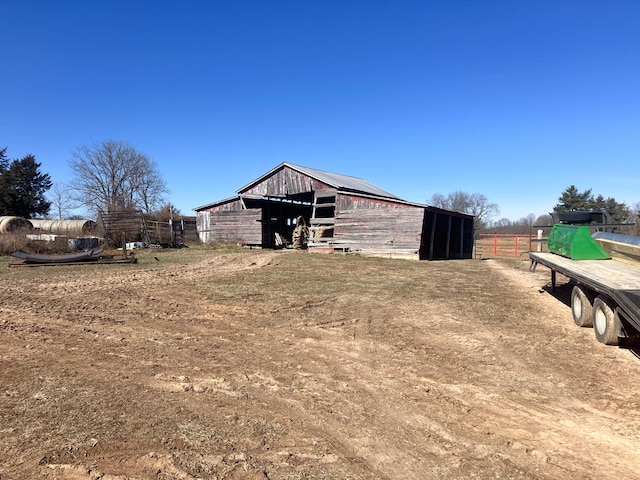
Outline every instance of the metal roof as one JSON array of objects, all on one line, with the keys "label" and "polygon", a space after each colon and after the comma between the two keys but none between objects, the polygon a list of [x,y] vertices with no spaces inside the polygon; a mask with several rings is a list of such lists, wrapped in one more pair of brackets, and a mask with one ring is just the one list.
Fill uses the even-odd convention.
[{"label": "metal roof", "polygon": [[313,178],[339,190],[363,193],[396,200],[403,200],[398,197],[362,179],[356,177],[333,173],[293,164],[285,162],[279,165],[246,186],[236,192],[241,193],[264,180],[275,172],[283,168],[287,167]]},{"label": "metal roof", "polygon": [[459,216],[472,218],[474,216],[461,212],[455,212],[419,203],[404,200],[362,179],[356,177],[333,173],[293,164],[284,162],[237,191],[238,196],[229,198],[194,208],[195,211],[199,211],[234,201],[238,200],[243,197],[242,192],[247,190],[260,183],[280,169],[287,167],[317,180],[340,191],[350,192],[354,194],[358,194],[364,197],[386,199],[399,203],[428,209],[432,211],[458,215]]}]

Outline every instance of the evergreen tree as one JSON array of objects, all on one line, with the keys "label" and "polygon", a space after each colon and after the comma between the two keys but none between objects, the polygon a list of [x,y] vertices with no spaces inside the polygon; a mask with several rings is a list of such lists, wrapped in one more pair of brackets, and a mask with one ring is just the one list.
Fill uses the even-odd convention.
[{"label": "evergreen tree", "polygon": [[584,192],[580,192],[573,184],[564,190],[559,198],[559,203],[554,207],[554,211],[559,212],[581,210],[589,210],[593,200],[592,192],[591,189],[585,190]]},{"label": "evergreen tree", "polygon": [[0,176],[1,176],[3,172],[7,169],[9,164],[9,160],[6,156],[7,147],[3,147],[5,148],[0,149]]},{"label": "evergreen tree", "polygon": [[578,210],[589,211],[595,211],[606,210],[611,216],[612,223],[624,223],[630,220],[632,216],[631,209],[624,203],[620,203],[611,197],[606,198],[600,194],[595,199],[590,188],[581,193],[573,184],[563,191],[559,198],[559,202],[554,208],[554,212],[574,211]]},{"label": "evergreen tree", "polygon": [[6,204],[5,197],[5,187],[6,173],[8,169],[9,165],[9,160],[6,155],[7,147],[3,147],[5,148],[0,149],[0,216],[8,215],[8,208]]},{"label": "evergreen tree", "polygon": [[13,160],[10,164],[6,158],[6,148],[0,151],[0,215],[12,215],[30,219],[33,215],[47,215],[51,204],[46,199],[44,194],[52,185],[50,176],[39,171],[41,164],[37,163],[34,156],[30,154],[18,160]]},{"label": "evergreen tree", "polygon": [[614,198],[610,197],[605,199],[602,195],[598,195],[593,201],[591,207],[594,210],[606,210],[611,215],[613,223],[624,223],[631,220],[633,215],[631,210],[624,202],[622,203],[617,202]]}]

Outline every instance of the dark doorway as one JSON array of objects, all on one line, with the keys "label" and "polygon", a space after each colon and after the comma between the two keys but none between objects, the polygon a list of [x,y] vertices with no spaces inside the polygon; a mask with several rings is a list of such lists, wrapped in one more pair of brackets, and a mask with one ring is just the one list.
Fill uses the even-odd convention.
[{"label": "dark doorway", "polygon": [[472,259],[473,239],[473,218],[456,216],[426,209],[424,215],[421,246],[419,254],[419,259],[424,260]]},{"label": "dark doorway", "polygon": [[244,201],[247,208],[262,208],[262,244],[263,248],[281,248],[284,244],[291,243],[293,234],[296,224],[296,218],[301,215],[308,225],[312,212],[313,192],[283,197],[266,197],[258,199],[253,199],[245,198]]}]

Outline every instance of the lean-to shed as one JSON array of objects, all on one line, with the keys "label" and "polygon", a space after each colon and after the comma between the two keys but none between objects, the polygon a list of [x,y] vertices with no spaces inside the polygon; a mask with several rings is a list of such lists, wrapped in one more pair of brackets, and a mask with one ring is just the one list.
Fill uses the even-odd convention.
[{"label": "lean-to shed", "polygon": [[360,178],[332,173],[287,163],[283,163],[276,167],[237,191],[236,196],[195,208],[199,238],[205,243],[223,241],[267,248],[276,247],[291,239],[297,217],[302,215],[310,229],[309,250],[314,251],[344,251],[364,254],[425,259],[454,259],[471,258],[473,245],[473,216],[406,201]]}]

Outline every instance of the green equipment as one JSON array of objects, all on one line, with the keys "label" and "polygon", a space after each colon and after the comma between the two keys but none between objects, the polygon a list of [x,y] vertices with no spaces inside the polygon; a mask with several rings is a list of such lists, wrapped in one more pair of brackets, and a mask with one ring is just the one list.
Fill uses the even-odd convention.
[{"label": "green equipment", "polygon": [[610,257],[603,248],[591,235],[589,226],[585,225],[554,224],[548,238],[547,243],[550,252],[564,256],[574,260],[592,260],[609,259]]}]

